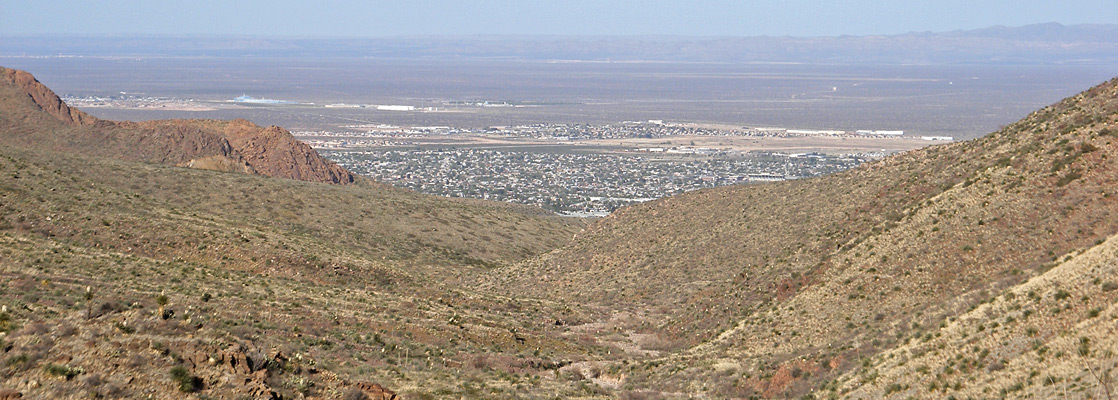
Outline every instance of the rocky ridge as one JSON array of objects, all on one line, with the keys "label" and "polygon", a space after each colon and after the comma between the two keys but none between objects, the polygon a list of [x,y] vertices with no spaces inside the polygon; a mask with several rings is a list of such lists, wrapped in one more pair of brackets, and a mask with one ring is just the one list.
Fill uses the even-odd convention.
[{"label": "rocky ridge", "polygon": [[29,73],[25,71],[4,68],[0,67],[0,74],[8,84],[13,85],[29,97],[30,101],[63,123],[70,125],[92,125],[99,120],[79,110],[71,108],[67,105],[52,91],[36,79]]},{"label": "rocky ridge", "polygon": [[209,120],[168,120],[140,122],[117,122],[98,119],[68,106],[48,88],[27,72],[0,67],[3,110],[10,115],[0,115],[0,140],[25,147],[33,147],[56,151],[68,151],[127,160],[169,164],[187,167],[254,174],[290,179],[337,184],[353,184],[356,178],[354,174],[320,156],[308,145],[297,140],[287,131],[278,127],[261,127],[244,120],[223,121]]}]

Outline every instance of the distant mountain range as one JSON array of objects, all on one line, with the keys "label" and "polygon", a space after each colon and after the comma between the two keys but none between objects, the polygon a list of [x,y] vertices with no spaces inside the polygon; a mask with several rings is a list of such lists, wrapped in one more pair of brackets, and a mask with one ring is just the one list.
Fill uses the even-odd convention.
[{"label": "distant mountain range", "polygon": [[1078,63],[1111,64],[1118,62],[1118,24],[1065,25],[1048,23],[1016,27],[997,26],[984,29],[936,33],[918,32],[897,35],[821,37],[679,37],[657,36],[616,37],[502,36],[357,38],[202,37],[170,36],[12,36],[0,41],[0,56],[59,56],[273,57],[448,59],[479,60],[492,59],[544,61],[763,63],[908,64],[1055,64]]}]

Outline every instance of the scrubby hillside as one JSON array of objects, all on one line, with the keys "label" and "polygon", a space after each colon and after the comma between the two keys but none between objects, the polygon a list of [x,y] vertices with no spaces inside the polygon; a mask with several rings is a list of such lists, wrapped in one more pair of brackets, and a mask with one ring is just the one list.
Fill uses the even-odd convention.
[{"label": "scrubby hillside", "polygon": [[1060,255],[1090,247],[1118,230],[1118,79],[1036,112],[1023,120],[978,140],[913,151],[831,176],[793,182],[706,190],[626,208],[592,226],[570,245],[523,264],[492,272],[481,281],[490,288],[510,295],[585,302],[599,310],[602,322],[628,340],[601,335],[600,340],[664,351],[672,357],[617,367],[626,377],[622,385],[675,392],[699,391],[724,396],[797,397],[858,366],[861,359],[900,345],[909,337],[922,336],[948,317],[958,315],[984,299],[1050,269]]},{"label": "scrubby hillside", "polygon": [[[96,120],[61,105],[20,77],[0,92],[0,260],[0,396],[21,394],[29,398],[179,398],[187,392],[210,398],[386,396],[373,382],[412,398],[687,398],[854,398],[1072,396],[1102,398],[1114,373],[1116,284],[1118,208],[1118,79],[1092,88],[978,140],[913,151],[828,177],[772,184],[710,189],[625,208],[581,231],[581,223],[515,205],[431,197],[360,180],[353,185],[330,185],[329,169],[284,161],[309,157],[280,128],[260,128],[243,121],[168,121],[126,124]],[[270,179],[256,174],[311,180]]]},{"label": "scrubby hillside", "polygon": [[[536,313],[558,314],[576,318],[580,312],[551,303],[503,298],[443,284],[446,279],[517,261],[566,242],[579,227],[578,222],[513,205],[439,198],[386,187],[344,186],[205,171],[5,147],[0,156],[0,274],[0,333],[0,389],[16,389],[30,398],[144,397],[181,398],[169,373],[180,365],[203,380],[198,393],[216,398],[240,398],[257,389],[292,396],[300,392],[335,399],[359,382],[376,382],[399,392],[469,394],[499,383],[507,395],[517,383],[542,391],[581,393],[573,383],[555,380],[554,371],[564,360],[581,359],[595,349],[554,339]],[[227,362],[240,352],[257,359],[247,372]],[[157,311],[160,293],[165,293],[172,314],[165,321]],[[523,381],[509,382],[499,374],[526,374]],[[287,360],[270,364],[278,350]],[[92,301],[85,300],[86,288],[92,289]]]},{"label": "scrubby hillside", "polygon": [[852,399],[905,398],[978,398],[1001,397],[1026,398],[1086,398],[1105,399],[1118,394],[1118,387],[1113,380],[1118,368],[1118,245],[1118,238],[1112,238],[1086,251],[1066,255],[1060,265],[1021,284],[990,296],[968,311],[949,318],[920,337],[908,338],[904,344],[875,356],[839,379],[834,386],[843,397]]},{"label": "scrubby hillside", "polygon": [[[372,399],[384,394],[375,383],[411,398],[500,396],[523,392],[586,395],[595,391],[557,376],[556,371],[571,360],[585,359],[599,349],[558,339],[537,313],[580,319],[580,311],[553,303],[505,298],[445,284],[447,280],[522,260],[566,243],[583,224],[533,208],[502,203],[432,197],[367,181],[344,185],[226,173],[175,167],[185,159],[209,170],[243,165],[256,173],[305,180],[328,175],[279,128],[262,129],[243,121],[160,121],[149,123],[120,123],[91,119],[59,102],[54,109],[29,100],[50,91],[16,92],[0,83],[0,88],[0,245],[0,398],[21,395],[25,398],[356,398],[359,391]],[[295,158],[305,161],[283,166],[274,161]],[[57,115],[75,116],[68,123]]]},{"label": "scrubby hillside", "polygon": [[168,120],[137,123],[100,120],[68,106],[49,89],[27,72],[0,67],[0,130],[0,143],[11,145],[134,161],[166,164],[232,172],[238,172],[309,181],[343,184],[354,183],[355,175],[321,157],[309,146],[295,139],[289,132],[278,127],[263,128],[244,120],[225,121],[207,120]]}]

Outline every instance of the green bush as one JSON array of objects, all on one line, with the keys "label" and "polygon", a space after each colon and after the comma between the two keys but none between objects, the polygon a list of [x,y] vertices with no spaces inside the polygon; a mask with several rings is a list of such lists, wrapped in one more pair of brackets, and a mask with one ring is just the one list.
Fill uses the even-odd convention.
[{"label": "green bush", "polygon": [[5,360],[4,365],[9,368],[16,368],[26,363],[30,360],[29,356],[23,353],[9,357]]},{"label": "green bush", "polygon": [[0,312],[0,332],[9,332],[15,330],[16,326],[11,316],[8,312]]},{"label": "green bush", "polygon": [[1069,296],[1070,298],[1070,293],[1065,290],[1061,289],[1055,293],[1054,298],[1059,301],[1059,300],[1063,300],[1068,298]]},{"label": "green bush", "polygon": [[904,390],[904,387],[898,383],[892,383],[886,387],[885,394],[887,395]]},{"label": "green bush", "polygon": [[69,380],[83,372],[81,368],[73,368],[68,366],[62,365],[53,364],[49,364],[44,367],[44,371],[48,374],[54,376],[65,377],[66,380]]},{"label": "green bush", "polygon": [[1085,337],[1079,337],[1079,345],[1077,349],[1077,353],[1081,356],[1085,356],[1089,355],[1090,351],[1089,344],[1089,338]]},{"label": "green bush", "polygon": [[177,366],[172,368],[170,372],[172,379],[176,384],[181,392],[187,393],[194,392],[200,389],[202,385],[201,379],[192,375],[184,366]]}]

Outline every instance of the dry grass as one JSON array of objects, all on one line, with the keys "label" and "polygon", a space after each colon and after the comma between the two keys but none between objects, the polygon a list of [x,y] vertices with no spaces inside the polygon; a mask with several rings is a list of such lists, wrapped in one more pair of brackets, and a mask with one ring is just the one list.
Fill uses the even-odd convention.
[{"label": "dry grass", "polygon": [[[859,398],[1071,396],[1100,398],[1098,383],[1113,375],[1117,241],[1118,226],[1118,79],[1057,104],[982,139],[906,153],[833,176],[778,184],[712,189],[629,207],[589,227],[521,206],[429,197],[368,182],[339,186],[188,169],[84,156],[7,146],[0,148],[0,272],[1,386],[17,388],[32,398],[179,396],[185,388],[209,397],[257,396],[222,375],[222,365],[187,361],[226,349],[277,368],[252,379],[287,396],[343,397],[359,381],[374,381],[415,398],[682,398],[697,394],[716,398],[797,397],[812,393]],[[7,139],[33,133],[24,129],[56,129],[58,145],[67,149],[65,129],[30,114],[0,114]]]},{"label": "dry grass", "polygon": [[[569,240],[579,222],[512,205],[436,198],[371,184],[338,186],[4,148],[0,153],[0,173],[9,178],[0,182],[0,303],[11,310],[0,327],[14,333],[2,340],[13,346],[1,358],[16,360],[1,381],[32,397],[137,396],[150,387],[170,397],[168,371],[177,361],[169,355],[155,357],[128,347],[158,341],[169,347],[194,337],[204,342],[243,343],[261,351],[278,350],[313,361],[319,370],[340,376],[339,382],[286,374],[270,387],[293,394],[284,381],[307,378],[319,385],[310,391],[330,397],[341,382],[374,381],[394,389],[441,396],[478,391],[497,398],[525,392],[580,394],[585,390],[574,383],[553,380],[558,363],[590,356],[588,350],[558,338],[541,315],[579,320],[579,310],[549,302],[494,296],[441,283],[448,277],[470,274],[518,260]],[[82,387],[83,373],[73,379],[44,381],[39,376],[49,363],[84,369],[113,385],[105,392]],[[33,341],[29,328],[45,334],[56,331],[95,332],[92,344],[77,333],[49,343]],[[240,388],[206,384],[198,393],[225,396],[243,395]],[[154,314],[160,292],[166,292],[171,318],[164,322]],[[469,363],[479,354],[498,355],[479,367]],[[84,300],[86,286],[94,289],[93,307]],[[131,385],[118,382],[124,375],[141,377]],[[27,386],[30,379],[40,382],[38,389]],[[146,371],[141,365],[167,366]]]},{"label": "dry grass", "polygon": [[[1104,289],[1103,282],[1118,275],[1118,238],[1112,238],[1040,275],[1002,292],[970,311],[951,318],[941,326],[929,331],[930,339],[915,339],[904,345],[876,356],[864,367],[841,378],[840,394],[848,398],[882,398],[890,385],[901,385],[908,388],[888,395],[895,398],[956,396],[956,398],[1002,396],[1008,395],[1017,398],[1059,398],[1066,394],[1073,398],[1107,398],[1104,382],[1110,382],[1109,394],[1115,395],[1114,379],[1118,372],[1118,340],[1113,329],[1118,318],[1118,291]],[[874,375],[875,379],[864,381],[859,377]]]},{"label": "dry grass", "polygon": [[[1050,269],[1061,256],[1090,246],[1118,231],[1118,195],[1114,190],[1118,166],[1118,90],[1116,80],[1047,108],[986,138],[914,151],[827,177],[775,184],[706,190],[626,208],[592,226],[568,246],[517,266],[493,270],[481,282],[499,292],[590,304],[603,320],[614,310],[641,311],[641,318],[620,329],[659,335],[691,348],[630,376],[631,381],[667,391],[694,391],[697,384],[727,381],[711,360],[727,358],[752,361],[732,379],[733,387],[770,396],[798,396],[858,367],[859,360],[925,335],[946,318],[962,313],[989,297]],[[803,360],[819,370],[805,377],[781,378],[782,373]]]}]

